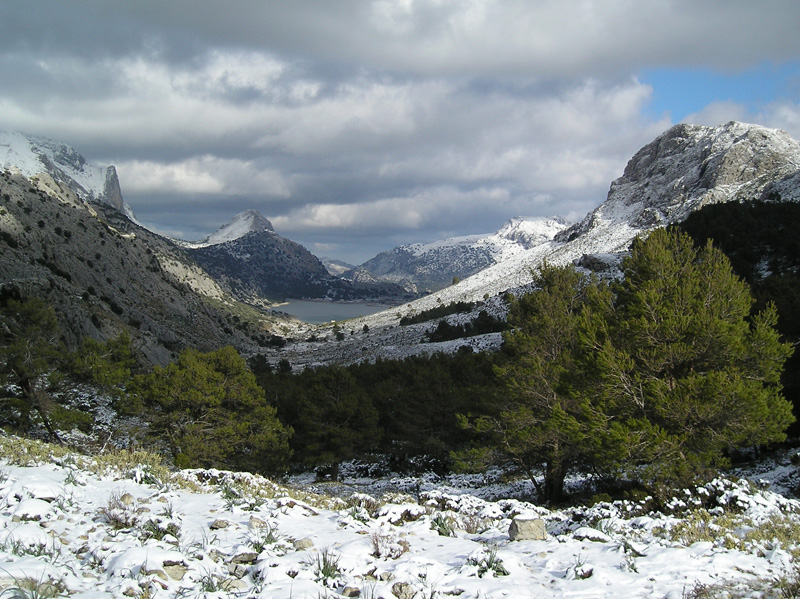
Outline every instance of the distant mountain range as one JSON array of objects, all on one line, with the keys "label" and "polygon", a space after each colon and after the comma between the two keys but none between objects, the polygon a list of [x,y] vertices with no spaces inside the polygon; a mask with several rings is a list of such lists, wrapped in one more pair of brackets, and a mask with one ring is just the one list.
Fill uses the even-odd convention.
[{"label": "distant mountain range", "polygon": [[531,218],[517,217],[508,221],[499,231],[490,234],[459,237],[431,243],[403,245],[382,253],[342,275],[346,279],[354,281],[389,281],[402,285],[410,292],[428,293],[442,289],[456,280],[464,279],[493,265],[507,260],[533,247],[552,240],[556,234],[568,227],[569,223],[558,217],[548,218]]},{"label": "distant mountain range", "polygon": [[[457,301],[482,302],[487,309],[502,313],[501,293],[527,289],[533,269],[545,259],[554,264],[575,263],[594,270],[611,269],[634,237],[682,219],[707,204],[755,199],[770,201],[800,201],[800,145],[783,131],[733,122],[719,127],[676,125],[637,152],[611,187],[606,201],[574,225],[557,218],[513,218],[497,233],[402,246],[382,253],[358,267],[326,266],[303,247],[277,234],[269,221],[254,210],[244,212],[200,242],[176,242],[138,226],[131,208],[124,202],[114,168],[90,166],[75,150],[59,143],[12,133],[0,133],[0,297],[40,295],[57,307],[67,342],[85,335],[106,339],[124,329],[132,332],[151,363],[164,363],[183,346],[208,348],[230,343],[246,353],[269,350],[272,334],[292,335],[300,329],[243,304],[265,305],[267,301],[289,297],[403,300],[402,306],[346,324],[351,329],[340,343],[288,345],[280,354],[299,362],[344,361],[379,355],[392,356],[431,350],[436,344],[421,348],[416,327],[396,327],[401,316]],[[327,270],[336,268],[345,278],[339,278]],[[430,289],[432,294],[413,299]]]}]

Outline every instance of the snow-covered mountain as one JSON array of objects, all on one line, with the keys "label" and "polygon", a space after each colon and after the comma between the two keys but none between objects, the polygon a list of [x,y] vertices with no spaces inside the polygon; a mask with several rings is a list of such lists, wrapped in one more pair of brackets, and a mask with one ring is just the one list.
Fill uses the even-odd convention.
[{"label": "snow-covered mountain", "polygon": [[[485,302],[480,308],[498,314],[505,308],[497,296],[507,291],[524,291],[532,281],[532,271],[545,260],[554,265],[573,263],[596,270],[611,268],[628,249],[633,239],[654,229],[684,220],[689,214],[708,204],[755,199],[769,201],[800,201],[800,144],[783,131],[750,124],[731,122],[717,127],[677,124],[637,152],[628,163],[622,175],[611,184],[606,201],[573,226],[556,232],[547,240],[536,239],[526,247],[520,246],[504,254],[500,260],[459,282],[403,306],[354,320],[347,326],[356,334],[366,325],[370,332],[369,340],[350,335],[341,343],[323,348],[299,346],[293,349],[293,359],[296,363],[358,360],[363,359],[365,346],[371,357],[389,358],[441,351],[453,351],[464,344],[478,350],[498,348],[500,344],[499,333],[441,344],[423,344],[419,342],[430,325],[397,326],[400,317],[455,302]],[[514,236],[509,227],[505,237]]]},{"label": "snow-covered mountain", "polygon": [[568,227],[568,223],[559,217],[548,218],[536,217],[515,217],[507,222],[499,231],[490,234],[456,237],[425,244],[418,243],[399,246],[389,251],[383,252],[343,276],[348,279],[357,281],[370,280],[397,282],[412,291],[438,290],[451,284],[454,278],[466,278],[497,263],[505,261],[524,251],[553,239],[555,235]]},{"label": "snow-covered mountain", "polygon": [[601,230],[623,226],[640,232],[684,220],[691,212],[709,204],[756,199],[780,199],[797,202],[800,198],[800,188],[797,184],[800,170],[800,144],[784,131],[730,121],[724,126],[712,127],[682,124],[673,127],[637,152],[628,163],[622,176],[611,184],[607,200],[571,229],[558,237],[562,240],[576,239],[596,229]]},{"label": "snow-covered mountain", "polygon": [[270,221],[264,217],[256,210],[250,209],[235,215],[231,220],[205,239],[199,242],[181,241],[178,243],[184,247],[193,249],[211,246],[225,243],[237,240],[250,233],[258,233],[263,232],[276,233]]},{"label": "snow-covered mountain", "polygon": [[133,210],[124,202],[115,166],[102,167],[91,165],[73,148],[65,144],[41,137],[27,136],[18,132],[0,131],[0,168],[18,172],[27,178],[50,177],[54,183],[65,185],[81,199],[87,202],[108,204],[135,222]]},{"label": "snow-covered mountain", "polygon": [[430,302],[475,299],[525,285],[531,281],[530,269],[545,260],[555,264],[564,264],[594,257],[596,263],[605,263],[608,257],[625,251],[633,239],[654,229],[684,220],[690,213],[708,204],[755,199],[793,201],[800,200],[800,144],[783,131],[750,124],[731,122],[721,126],[713,127],[680,124],[671,128],[636,153],[628,163],[621,177],[612,182],[606,201],[575,225],[557,233],[553,240],[533,246],[486,269],[433,297],[419,300],[422,306]]}]

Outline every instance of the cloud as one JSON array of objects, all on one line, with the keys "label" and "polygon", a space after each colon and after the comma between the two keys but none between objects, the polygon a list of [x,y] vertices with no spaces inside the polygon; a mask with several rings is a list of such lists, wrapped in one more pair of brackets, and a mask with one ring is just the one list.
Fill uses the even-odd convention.
[{"label": "cloud", "polygon": [[800,103],[784,100],[780,100],[760,107],[755,111],[743,104],[731,101],[725,102],[714,102],[705,107],[702,111],[688,115],[683,122],[713,126],[733,120],[755,123],[774,128],[783,129],[796,139],[800,139]]},{"label": "cloud", "polygon": [[[396,241],[431,241],[439,236],[490,232],[511,216],[560,214],[576,220],[600,203],[630,156],[672,124],[667,116],[646,115],[655,90],[637,78],[643,69],[697,67],[734,72],[770,61],[794,60],[800,53],[800,2],[776,0],[769,6],[741,0],[586,1],[554,0],[353,0],[342,4],[321,0],[215,2],[211,0],[141,0],[119,3],[76,0],[69,3],[9,3],[0,24],[0,128],[16,129],[68,142],[95,163],[116,163],[125,196],[140,216],[166,229],[208,234],[242,208],[259,208],[283,234],[366,257]],[[737,117],[783,128],[800,137],[799,106],[788,98],[750,107],[738,102],[713,102],[689,118],[715,124]]]},{"label": "cloud", "polygon": [[135,194],[154,192],[172,194],[218,194],[241,195],[253,194],[265,197],[288,197],[290,193],[288,184],[278,171],[272,169],[258,168],[251,163],[237,160],[227,160],[207,155],[174,163],[159,163],[151,161],[136,160],[119,163],[117,169],[123,188]]}]

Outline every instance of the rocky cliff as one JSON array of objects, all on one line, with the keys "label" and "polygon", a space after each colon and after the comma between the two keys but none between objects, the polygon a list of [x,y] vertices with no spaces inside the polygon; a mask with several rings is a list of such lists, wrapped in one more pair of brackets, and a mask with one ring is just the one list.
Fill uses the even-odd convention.
[{"label": "rocky cliff", "polygon": [[17,132],[0,132],[0,167],[11,172],[18,172],[26,177],[50,177],[58,184],[66,186],[78,197],[84,201],[109,205],[135,221],[133,210],[124,202],[115,166],[100,167],[89,164],[75,149],[65,144],[41,137],[27,136]]},{"label": "rocky cliff", "polygon": [[597,228],[619,225],[642,231],[683,220],[692,212],[706,205],[724,202],[781,197],[786,200],[798,200],[797,176],[800,169],[800,144],[784,131],[731,121],[723,126],[713,127],[681,124],[674,126],[637,152],[629,161],[621,177],[612,183],[606,201],[576,225],[555,238],[561,241],[575,239]]}]

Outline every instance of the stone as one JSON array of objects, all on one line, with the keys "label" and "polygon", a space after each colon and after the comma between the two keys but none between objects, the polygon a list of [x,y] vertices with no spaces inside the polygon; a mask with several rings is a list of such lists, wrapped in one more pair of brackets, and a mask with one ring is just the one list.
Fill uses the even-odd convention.
[{"label": "stone", "polygon": [[230,526],[232,524],[228,521],[223,519],[216,519],[211,523],[210,528],[212,530],[217,530],[224,529]]},{"label": "stone", "polygon": [[396,582],[392,587],[392,594],[398,599],[413,599],[417,593],[411,584],[404,582]]},{"label": "stone", "polygon": [[509,528],[509,536],[512,541],[535,540],[547,540],[547,535],[544,521],[539,518],[514,518]]},{"label": "stone", "polygon": [[169,565],[165,562],[163,566],[164,571],[170,579],[175,580],[182,580],[184,576],[188,570],[188,567],[181,563],[177,563]]},{"label": "stone", "polygon": [[269,527],[268,523],[262,519],[255,516],[251,516],[249,520],[249,527],[254,530],[264,529]]},{"label": "stone", "polygon": [[304,550],[312,548],[314,544],[312,539],[307,537],[302,539],[296,540],[293,543],[294,548],[297,550]]},{"label": "stone", "polygon": [[228,568],[228,572],[237,579],[241,579],[248,574],[248,568],[244,565],[240,563],[231,563]]},{"label": "stone", "polygon": [[231,560],[231,564],[254,564],[257,560],[259,554],[254,552],[243,552],[234,556]]},{"label": "stone", "polygon": [[361,593],[360,589],[356,587],[346,586],[340,593],[345,597],[360,597]]}]

